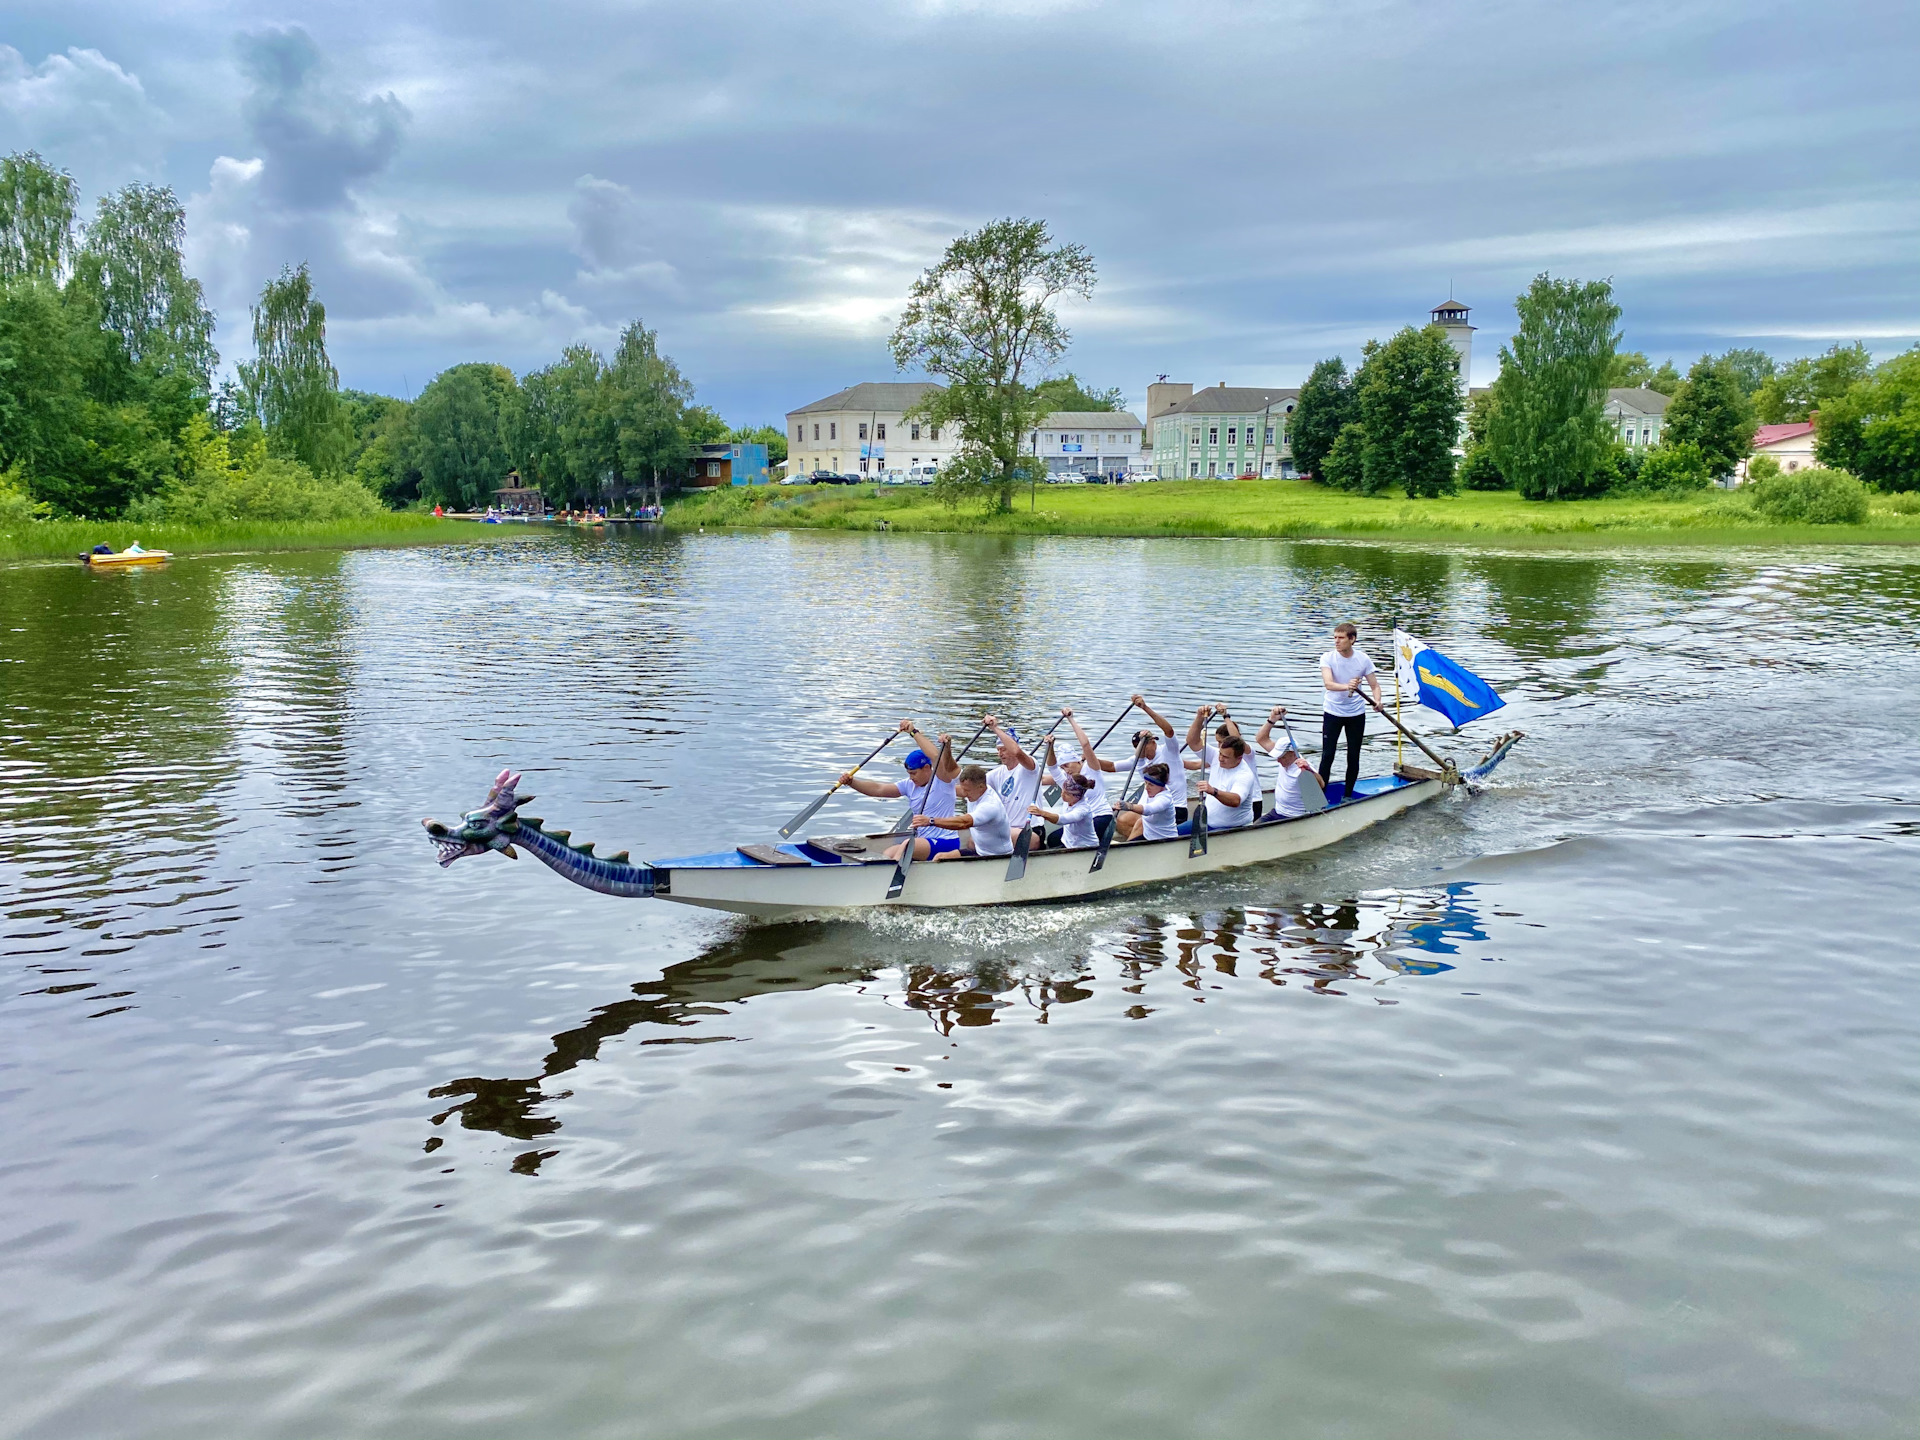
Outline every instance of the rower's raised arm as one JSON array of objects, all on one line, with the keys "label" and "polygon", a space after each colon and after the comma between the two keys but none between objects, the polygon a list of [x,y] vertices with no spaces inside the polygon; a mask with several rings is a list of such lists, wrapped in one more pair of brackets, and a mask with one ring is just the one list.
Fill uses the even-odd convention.
[{"label": "rower's raised arm", "polygon": [[1206,722],[1213,713],[1213,707],[1204,705],[1197,709],[1186,736],[1185,745],[1188,750],[1197,754],[1204,749],[1203,730]]},{"label": "rower's raised arm", "polygon": [[935,774],[938,779],[950,783],[957,779],[960,772],[960,767],[952,753],[951,737],[943,734],[940,738],[940,743],[936,758]]},{"label": "rower's raised arm", "polygon": [[1172,738],[1175,732],[1172,722],[1151,707],[1143,695],[1137,693],[1130,697],[1134,705],[1149,717],[1161,730],[1165,736]]},{"label": "rower's raised arm", "polygon": [[1096,768],[1110,771],[1114,769],[1113,764],[1102,760],[1094,754],[1093,745],[1076,716],[1069,710],[1064,712],[1077,742],[1084,762]]}]

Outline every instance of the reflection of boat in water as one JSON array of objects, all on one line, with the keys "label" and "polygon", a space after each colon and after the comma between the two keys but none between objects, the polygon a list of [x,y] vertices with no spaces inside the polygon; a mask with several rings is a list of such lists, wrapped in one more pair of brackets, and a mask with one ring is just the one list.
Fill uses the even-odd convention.
[{"label": "reflection of boat in water", "polygon": [[96,546],[93,551],[81,553],[79,559],[90,568],[101,569],[121,569],[157,565],[172,559],[171,553],[163,550],[145,550],[136,542],[120,552],[114,552],[104,545]]},{"label": "reflection of boat in water", "polygon": [[502,772],[482,809],[467,814],[459,826],[423,821],[445,864],[492,849],[515,857],[522,846],[563,877],[587,889],[622,897],[649,897],[766,918],[792,918],[817,912],[884,906],[945,908],[1065,899],[1281,860],[1332,845],[1491,772],[1521,737],[1518,731],[1500,738],[1480,764],[1460,774],[1401,767],[1392,775],[1361,780],[1353,797],[1340,796],[1337,783],[1324,810],[1288,819],[1272,814],[1244,828],[1216,832],[1196,842],[1186,826],[1175,839],[1114,844],[1097,870],[1090,850],[1037,849],[1017,876],[1004,856],[959,858],[913,864],[897,886],[897,865],[884,854],[902,838],[897,834],[817,837],[782,845],[743,845],[731,851],[636,863],[623,851],[604,857],[539,820],[519,815],[518,775]]}]

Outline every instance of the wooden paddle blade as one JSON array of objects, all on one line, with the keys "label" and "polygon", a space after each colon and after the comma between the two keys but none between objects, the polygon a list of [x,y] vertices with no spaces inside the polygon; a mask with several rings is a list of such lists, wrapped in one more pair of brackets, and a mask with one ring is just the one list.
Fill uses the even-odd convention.
[{"label": "wooden paddle blade", "polygon": [[809,804],[777,832],[783,838],[790,838],[810,821],[833,794],[835,790],[830,790]]},{"label": "wooden paddle blade", "polygon": [[1191,807],[1191,824],[1189,858],[1203,856],[1208,853],[1208,840],[1206,800],[1204,796],[1195,796],[1197,803]]},{"label": "wooden paddle blade", "polygon": [[1316,772],[1309,769],[1300,776],[1298,787],[1305,814],[1311,814],[1327,809],[1327,799]]},{"label": "wooden paddle blade", "polygon": [[1029,852],[1035,827],[1032,823],[1022,830],[1014,848],[1005,877],[1005,882],[1012,882],[1023,878],[1027,868]]},{"label": "wooden paddle blade", "polygon": [[1101,838],[1094,858],[1090,865],[1089,874],[1096,873],[1102,869],[1113,839],[1117,824],[1108,830],[1105,835]]}]

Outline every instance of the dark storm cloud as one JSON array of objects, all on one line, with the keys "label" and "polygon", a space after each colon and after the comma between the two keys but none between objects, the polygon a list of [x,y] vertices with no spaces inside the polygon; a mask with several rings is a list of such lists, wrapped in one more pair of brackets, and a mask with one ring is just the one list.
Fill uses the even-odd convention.
[{"label": "dark storm cloud", "polygon": [[[800,0],[711,0],[702,6],[474,3],[444,10],[344,3],[289,16],[305,28],[265,31],[227,9],[149,14],[84,0],[36,15],[11,35],[19,75],[78,49],[98,51],[165,117],[167,176],[198,194],[195,244],[234,298],[286,259],[308,258],[338,320],[336,348],[351,380],[393,386],[464,358],[539,364],[574,337],[607,344],[625,319],[642,314],[709,396],[731,412],[766,414],[888,370],[882,339],[906,286],[956,231],[1002,214],[1035,214],[1096,252],[1103,278],[1093,303],[1071,308],[1074,369],[1136,395],[1161,370],[1194,380],[1297,381],[1314,360],[1419,318],[1451,288],[1476,306],[1478,379],[1489,378],[1515,295],[1535,272],[1614,277],[1630,345],[1678,358],[1750,340],[1796,354],[1859,335],[1887,352],[1920,333],[1920,66],[1912,6],[1684,0],[1589,7],[1362,0],[1268,4],[875,3],[855,9]],[[99,66],[69,76],[118,95]]]}]

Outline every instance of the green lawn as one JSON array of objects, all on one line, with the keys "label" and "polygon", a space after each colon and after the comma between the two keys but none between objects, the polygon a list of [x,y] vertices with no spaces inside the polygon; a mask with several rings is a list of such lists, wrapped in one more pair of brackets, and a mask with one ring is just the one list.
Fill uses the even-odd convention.
[{"label": "green lawn", "polygon": [[1512,492],[1469,492],[1434,500],[1357,496],[1298,481],[1175,481],[1120,486],[1041,486],[1036,497],[1020,493],[1013,515],[987,516],[974,509],[948,510],[924,487],[730,487],[683,498],[668,506],[666,524],[681,529],[708,526],[1138,536],[1211,536],[1412,539],[1559,545],[1635,542],[1700,544],[1920,543],[1920,515],[1893,508],[1907,497],[1875,497],[1868,523],[1857,526],[1781,525],[1757,517],[1738,493],[1708,491],[1686,499],[1615,498],[1550,503],[1528,502]]},{"label": "green lawn", "polygon": [[51,521],[26,523],[0,532],[0,562],[49,558],[70,559],[102,542],[119,551],[135,540],[147,549],[167,550],[177,554],[360,548],[499,538],[508,533],[524,533],[528,527],[497,527],[406,512],[339,521],[235,521],[215,525],[137,524],[119,521]]}]

